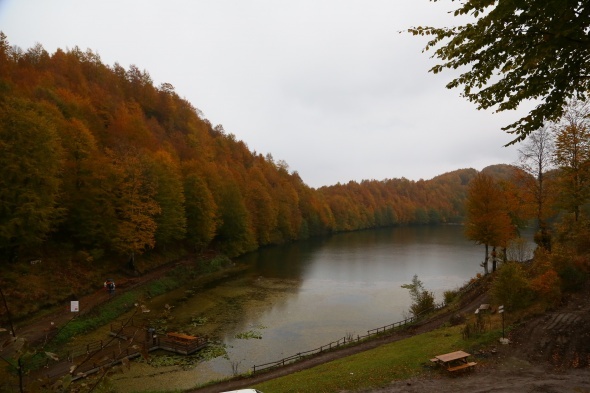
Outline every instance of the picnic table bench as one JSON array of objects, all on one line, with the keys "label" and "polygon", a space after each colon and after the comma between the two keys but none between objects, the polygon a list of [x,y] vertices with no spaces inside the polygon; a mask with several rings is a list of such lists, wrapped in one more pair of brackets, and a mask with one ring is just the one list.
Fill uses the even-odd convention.
[{"label": "picnic table bench", "polygon": [[447,368],[448,371],[452,372],[457,371],[463,369],[474,367],[477,363],[475,362],[468,362],[459,365]]},{"label": "picnic table bench", "polygon": [[456,351],[449,353],[435,356],[434,358],[430,359],[431,362],[442,365],[450,372],[454,372],[460,370],[466,369],[470,369],[478,363],[472,362],[468,362],[467,358],[472,355],[463,351]]}]

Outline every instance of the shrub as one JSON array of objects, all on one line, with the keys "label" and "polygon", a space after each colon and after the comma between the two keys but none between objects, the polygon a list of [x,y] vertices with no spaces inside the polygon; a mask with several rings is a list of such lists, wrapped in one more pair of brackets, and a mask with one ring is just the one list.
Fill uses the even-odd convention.
[{"label": "shrub", "polygon": [[457,296],[457,291],[455,290],[446,290],[448,291],[444,291],[443,295],[445,304],[450,304]]},{"label": "shrub", "polygon": [[552,265],[559,276],[561,278],[562,290],[579,290],[588,279],[589,264],[587,256],[578,254],[577,251],[560,245],[560,246],[554,248],[554,251],[551,255],[551,261]]},{"label": "shrub", "polygon": [[548,269],[547,271],[533,279],[531,283],[531,287],[536,293],[540,299],[552,305],[557,304],[561,298],[561,281],[557,273],[552,269]]},{"label": "shrub", "polygon": [[531,259],[533,256],[533,251],[524,238],[518,236],[518,238],[510,240],[506,251],[506,259],[509,261],[524,262]]},{"label": "shrub", "polygon": [[449,323],[451,326],[455,326],[464,323],[466,320],[465,316],[463,314],[459,313],[460,314],[452,314],[450,318],[449,319]]},{"label": "shrub", "polygon": [[562,281],[563,286],[564,290],[568,291],[572,291],[579,290],[587,280],[587,276],[585,272],[573,265],[566,265],[559,270],[559,275]]},{"label": "shrub", "polygon": [[433,310],[435,305],[434,300],[434,294],[424,288],[423,283],[419,280],[417,275],[414,275],[413,279],[411,284],[405,284],[400,287],[410,290],[410,296],[413,302],[410,308],[411,313],[416,317],[423,314]]},{"label": "shrub", "polygon": [[509,262],[503,265],[498,270],[491,289],[493,299],[498,304],[504,305],[506,309],[515,310],[523,308],[529,305],[533,297],[533,292],[524,270],[520,264],[516,262]]}]

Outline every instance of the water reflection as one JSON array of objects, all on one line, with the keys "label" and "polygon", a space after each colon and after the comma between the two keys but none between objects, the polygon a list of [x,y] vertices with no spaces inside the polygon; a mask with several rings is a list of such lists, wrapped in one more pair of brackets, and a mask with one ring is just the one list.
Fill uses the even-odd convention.
[{"label": "water reflection", "polygon": [[[442,291],[458,287],[479,272],[482,249],[465,240],[462,233],[462,227],[415,227],[367,231],[335,235],[321,240],[264,249],[239,260],[252,265],[252,273],[258,277],[250,284],[258,291],[269,288],[268,283],[274,279],[276,291],[267,291],[269,302],[255,315],[245,311],[241,323],[235,325],[234,329],[247,329],[252,326],[264,326],[261,340],[238,340],[229,334],[224,337],[230,346],[230,358],[248,361],[250,365],[268,362],[299,352],[315,348],[349,334],[366,334],[367,330],[403,319],[410,304],[409,293],[400,285],[411,282],[414,273],[442,301]],[[212,367],[219,372],[228,366],[214,361]],[[287,287],[281,287],[287,280],[292,284]]]},{"label": "water reflection", "polygon": [[[464,240],[462,227],[456,226],[439,227],[415,227],[375,230],[343,234],[277,247],[266,248],[240,258],[237,263],[249,266],[243,275],[219,281],[216,286],[202,291],[173,309],[174,323],[180,329],[196,315],[205,315],[209,322],[200,329],[199,334],[212,334],[222,339],[228,346],[228,355],[230,360],[219,358],[199,366],[195,373],[195,384],[205,375],[232,375],[231,362],[238,363],[240,372],[246,372],[252,365],[271,362],[296,353],[313,349],[350,334],[366,334],[367,330],[401,320],[410,304],[408,291],[401,288],[401,284],[410,283],[414,274],[442,301],[442,291],[457,288],[481,270],[480,263],[483,259],[483,247]],[[236,339],[236,333],[255,330],[263,339]],[[176,387],[167,383],[166,388]]]}]

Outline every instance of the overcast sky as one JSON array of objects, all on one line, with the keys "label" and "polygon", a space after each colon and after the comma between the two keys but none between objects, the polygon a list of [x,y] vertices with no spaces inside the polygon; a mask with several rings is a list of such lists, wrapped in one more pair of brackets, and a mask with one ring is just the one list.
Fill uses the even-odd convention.
[{"label": "overcast sky", "polygon": [[453,75],[448,72],[435,76],[427,71],[434,63],[430,53],[421,53],[426,39],[398,31],[420,25],[447,26],[457,22],[447,13],[458,4],[449,1],[433,2],[426,0],[306,0],[290,1],[268,0],[109,0],[93,1],[71,0],[0,0],[0,27],[11,44],[26,50],[39,42],[51,55],[58,48],[90,49],[99,54],[104,64],[112,65],[116,62],[126,68],[133,64],[149,73],[157,86],[165,82],[171,83],[179,94],[198,108],[213,125],[222,124],[226,132],[245,142],[252,151],[286,161],[291,171],[297,171],[307,185],[315,187],[353,180],[394,178],[427,179],[452,170],[471,167],[480,170],[487,165],[515,162],[518,147],[502,147],[513,138],[500,128],[523,116],[524,111],[499,114],[477,110],[474,105],[461,98],[458,90],[448,90],[444,87]]}]

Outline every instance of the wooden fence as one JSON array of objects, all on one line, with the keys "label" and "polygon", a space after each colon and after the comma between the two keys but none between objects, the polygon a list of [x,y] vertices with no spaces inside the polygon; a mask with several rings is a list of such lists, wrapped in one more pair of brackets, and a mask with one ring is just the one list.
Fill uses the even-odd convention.
[{"label": "wooden fence", "polygon": [[[376,335],[397,329],[403,328],[410,324],[415,323],[425,315],[431,312],[439,310],[447,306],[443,301],[432,308],[412,317],[388,325],[366,331],[368,334],[361,336],[357,334],[356,339],[352,336],[342,338],[338,340],[322,346],[318,348],[296,354],[277,361],[253,366],[252,373],[258,372],[276,367],[280,367],[297,361],[309,356],[316,355],[328,350],[331,350],[347,344],[352,344]],[[477,281],[472,281],[458,292],[457,295],[465,294],[469,291],[476,285]]]},{"label": "wooden fence", "polygon": [[[356,338],[352,335],[337,340],[329,343],[318,348],[296,354],[277,361],[253,366],[252,369],[252,373],[260,372],[266,370],[276,367],[280,367],[300,360],[306,357],[316,355],[326,351],[338,348],[341,346],[353,344],[369,338],[373,336],[397,329],[403,328],[419,320],[424,315],[417,315],[388,325],[369,330],[368,330],[366,335],[357,335]],[[441,303],[426,311],[423,314],[438,310],[444,307],[445,303]]]}]

